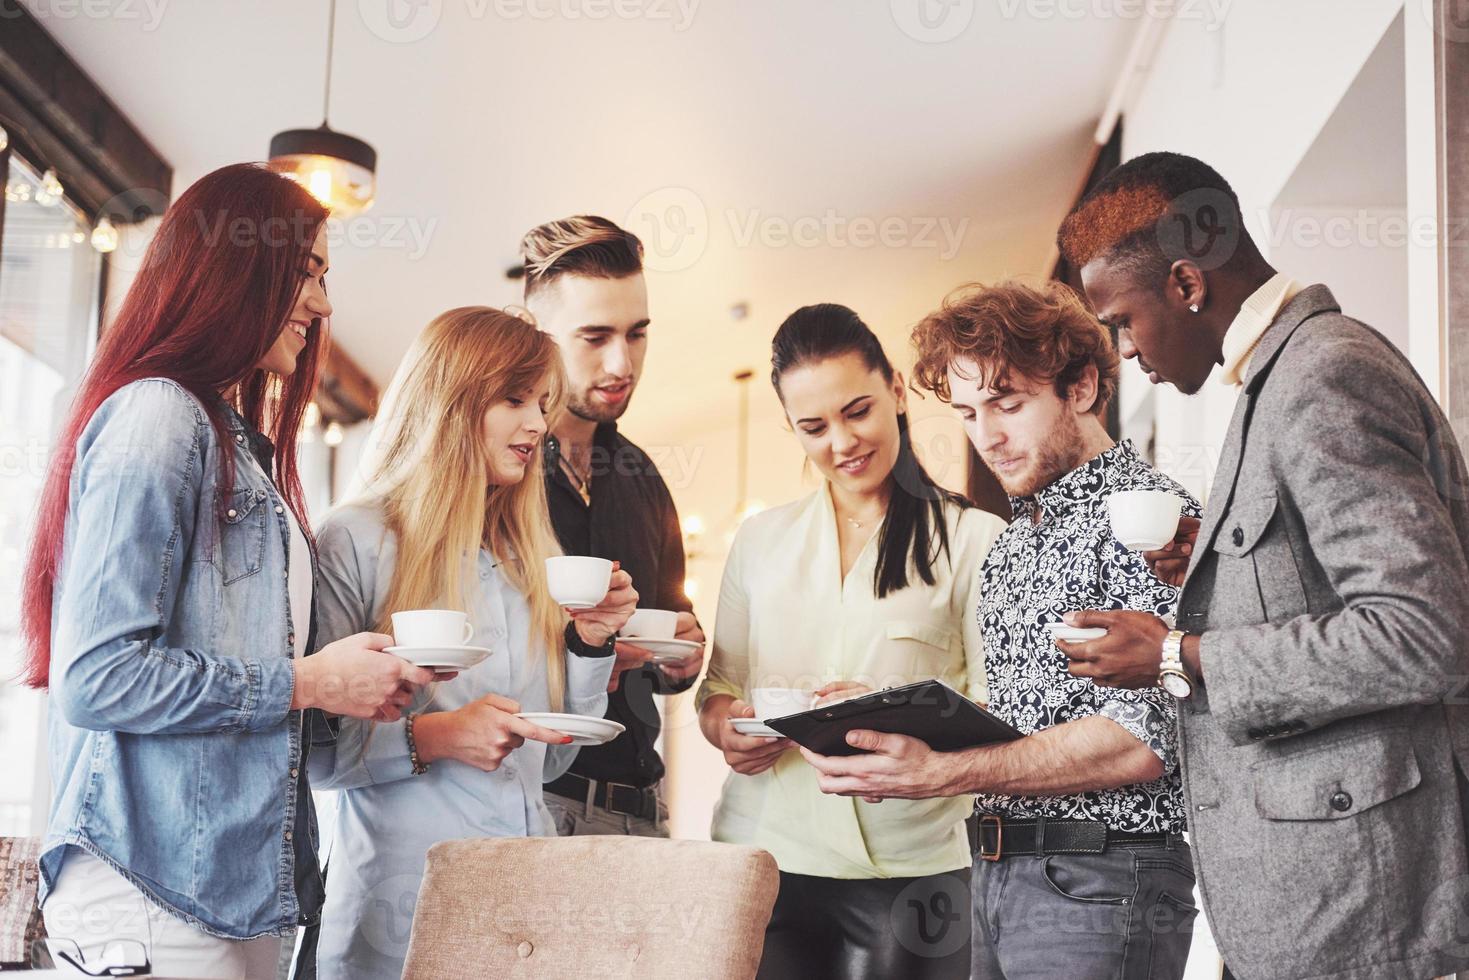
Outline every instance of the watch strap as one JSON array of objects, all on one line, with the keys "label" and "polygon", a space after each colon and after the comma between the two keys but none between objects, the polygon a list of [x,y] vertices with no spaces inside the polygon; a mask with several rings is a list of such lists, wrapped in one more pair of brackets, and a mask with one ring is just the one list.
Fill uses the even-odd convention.
[{"label": "watch strap", "polygon": [[614,656],[616,652],[617,635],[613,634],[602,646],[594,646],[587,643],[582,639],[574,621],[569,621],[565,629],[565,640],[568,651],[577,656],[592,659]]}]

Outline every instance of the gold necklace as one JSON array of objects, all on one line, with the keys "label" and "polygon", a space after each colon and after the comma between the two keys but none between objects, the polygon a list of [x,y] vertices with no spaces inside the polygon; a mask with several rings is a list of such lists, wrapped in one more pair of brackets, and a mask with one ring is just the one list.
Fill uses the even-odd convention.
[{"label": "gold necklace", "polygon": [[845,521],[855,529],[861,529],[868,524],[885,516],[885,507],[884,510],[874,516],[866,517],[860,520],[849,516],[843,516],[843,520]]},{"label": "gold necklace", "polygon": [[586,505],[590,506],[591,498],[589,480],[583,478],[566,455],[560,455],[559,457],[564,469],[571,478],[576,490]]}]

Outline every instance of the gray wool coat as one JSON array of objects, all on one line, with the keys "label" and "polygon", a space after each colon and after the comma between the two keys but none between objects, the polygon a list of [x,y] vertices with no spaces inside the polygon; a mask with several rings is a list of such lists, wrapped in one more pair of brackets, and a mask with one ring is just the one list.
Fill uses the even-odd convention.
[{"label": "gray wool coat", "polygon": [[1469,968],[1469,861],[1463,769],[1469,759],[1469,475],[1447,419],[1406,360],[1381,334],[1343,315],[1328,288],[1317,284],[1301,292],[1279,313],[1255,352],[1230,426],[1179,606],[1178,627],[1200,634],[1204,685],[1179,711],[1183,770],[1197,874],[1206,912],[1225,961],[1240,980],[1425,978]]}]

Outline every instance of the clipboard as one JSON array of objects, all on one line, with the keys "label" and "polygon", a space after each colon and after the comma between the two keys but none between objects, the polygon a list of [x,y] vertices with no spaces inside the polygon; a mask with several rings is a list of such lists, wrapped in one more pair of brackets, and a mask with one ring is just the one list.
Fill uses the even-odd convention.
[{"label": "clipboard", "polygon": [[858,754],[862,751],[847,744],[846,734],[856,729],[907,735],[921,740],[937,751],[953,751],[1022,738],[1024,734],[939,680],[928,680],[879,691],[809,710],[764,720],[769,727],[818,754],[833,756]]}]

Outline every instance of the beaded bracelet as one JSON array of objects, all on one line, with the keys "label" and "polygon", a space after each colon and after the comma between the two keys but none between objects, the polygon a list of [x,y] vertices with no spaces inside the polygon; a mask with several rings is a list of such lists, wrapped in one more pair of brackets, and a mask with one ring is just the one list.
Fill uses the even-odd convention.
[{"label": "beaded bracelet", "polygon": [[419,755],[414,736],[413,727],[415,718],[411,714],[404,717],[405,723],[404,727],[413,774],[420,775],[429,771],[430,765],[422,761]]}]

